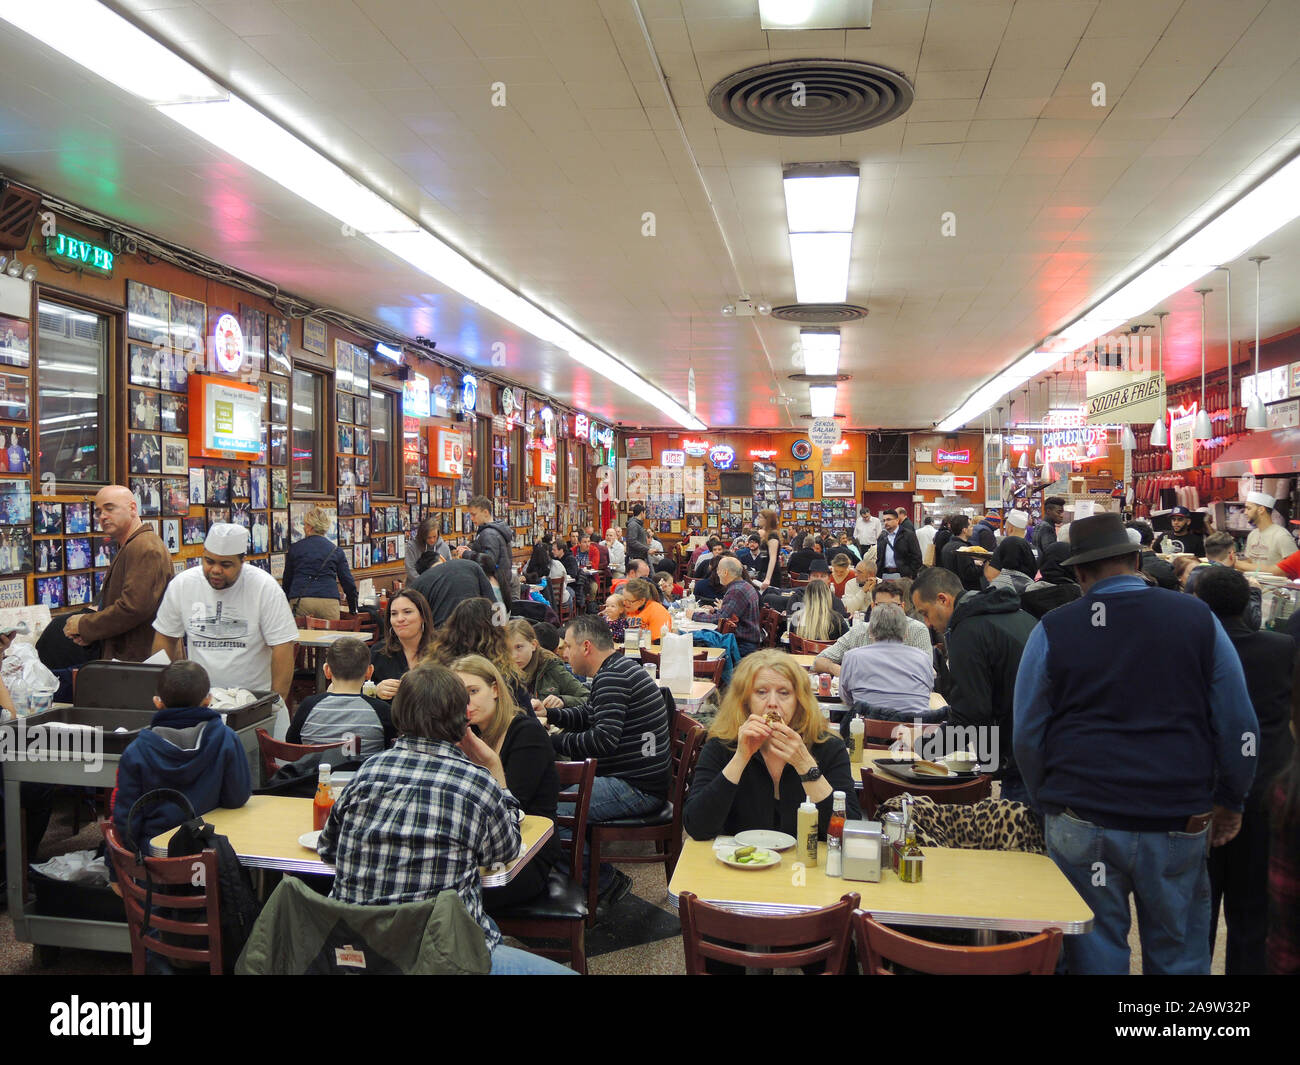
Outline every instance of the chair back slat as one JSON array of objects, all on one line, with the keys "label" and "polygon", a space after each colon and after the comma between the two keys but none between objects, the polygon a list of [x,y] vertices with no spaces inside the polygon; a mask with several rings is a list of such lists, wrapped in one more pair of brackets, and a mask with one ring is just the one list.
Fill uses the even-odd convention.
[{"label": "chair back slat", "polygon": [[[860,901],[858,894],[850,892],[834,905],[803,914],[779,916],[759,916],[736,913],[701,901],[691,892],[681,892],[679,906],[687,973],[691,975],[706,974],[705,960],[764,969],[790,968],[825,962],[825,975],[840,975],[845,970],[851,933],[851,918]],[[719,941],[748,944],[751,948],[769,948],[763,951],[729,946]]]},{"label": "chair back slat", "polygon": [[853,929],[862,966],[868,975],[892,975],[888,962],[925,974],[940,975],[1052,975],[1055,971],[1063,939],[1062,929],[1052,928],[1019,942],[986,947],[972,947],[933,943],[915,938],[881,924],[865,912],[859,911],[853,915]]},{"label": "chair back slat", "polygon": [[597,759],[587,759],[581,762],[556,762],[560,791],[560,803],[574,803],[574,813],[570,815],[557,815],[556,826],[569,829],[571,834],[567,847],[569,851],[569,866],[573,882],[580,887],[582,872],[582,852],[585,841],[591,796],[593,790],[597,764]]},{"label": "chair back slat", "polygon": [[360,632],[362,625],[362,620],[360,616],[356,616],[334,620],[322,619],[309,616],[306,619],[306,629],[314,630]]},{"label": "chair back slat", "polygon": [[877,806],[892,797],[906,793],[916,796],[928,797],[941,804],[972,804],[990,796],[992,779],[988,774],[983,774],[963,784],[929,786],[890,780],[872,771],[870,766],[863,764],[860,769],[863,792],[864,813],[867,820],[873,820]]},{"label": "chair back slat", "polygon": [[348,741],[344,740],[323,744],[294,744],[274,739],[265,729],[258,728],[256,734],[262,759],[263,771],[268,782],[278,769],[277,761],[294,762],[308,754],[317,753],[344,746]]}]

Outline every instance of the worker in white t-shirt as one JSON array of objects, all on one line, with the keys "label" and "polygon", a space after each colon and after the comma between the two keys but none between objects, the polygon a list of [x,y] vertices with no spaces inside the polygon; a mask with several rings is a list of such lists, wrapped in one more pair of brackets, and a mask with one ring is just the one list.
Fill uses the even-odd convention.
[{"label": "worker in white t-shirt", "polygon": [[285,704],[293,677],[295,644],[299,636],[296,622],[280,584],[265,571],[244,562],[248,547],[248,530],[239,525],[218,522],[207,533],[200,567],[187,569],[171,579],[155,619],[154,653],[162,649],[174,661],[185,657],[205,667],[213,687],[242,688],[257,691],[274,690],[279,695],[274,732],[281,739],[289,726]]},{"label": "worker in white t-shirt", "polygon": [[1275,565],[1296,551],[1296,541],[1284,527],[1273,522],[1272,515],[1276,502],[1275,498],[1262,492],[1252,491],[1246,495],[1246,517],[1255,527],[1247,536],[1245,557],[1237,562],[1237,568],[1247,571],[1255,571]]}]

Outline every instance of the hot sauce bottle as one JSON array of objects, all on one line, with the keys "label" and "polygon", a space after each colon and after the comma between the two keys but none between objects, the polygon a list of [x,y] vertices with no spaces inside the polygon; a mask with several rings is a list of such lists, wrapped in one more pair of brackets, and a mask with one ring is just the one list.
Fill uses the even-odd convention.
[{"label": "hot sauce bottle", "polygon": [[313,803],[313,830],[318,831],[322,830],[328,818],[335,801],[335,797],[331,785],[331,770],[329,765],[320,765],[318,772],[318,784]]}]

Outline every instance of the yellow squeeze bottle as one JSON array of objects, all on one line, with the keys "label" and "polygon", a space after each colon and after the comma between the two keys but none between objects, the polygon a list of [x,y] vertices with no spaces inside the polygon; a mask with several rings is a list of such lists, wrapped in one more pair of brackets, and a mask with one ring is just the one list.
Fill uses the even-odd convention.
[{"label": "yellow squeeze bottle", "polygon": [[818,812],[816,807],[811,801],[804,801],[797,810],[797,850],[806,866],[813,867],[818,863]]}]

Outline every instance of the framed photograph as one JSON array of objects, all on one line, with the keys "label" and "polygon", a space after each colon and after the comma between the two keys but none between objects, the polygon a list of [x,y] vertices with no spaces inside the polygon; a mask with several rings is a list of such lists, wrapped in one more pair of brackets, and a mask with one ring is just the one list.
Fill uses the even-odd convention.
[{"label": "framed photograph", "polygon": [[129,279],[126,284],[127,298],[127,339],[151,343],[160,342],[166,345],[170,332],[170,301],[168,292]]},{"label": "framed photograph", "polygon": [[181,352],[200,352],[204,351],[206,332],[206,303],[170,293],[170,333],[172,347]]},{"label": "framed photograph", "polygon": [[270,530],[271,551],[286,551],[288,547],[289,518],[288,511],[284,509],[272,511]]},{"label": "framed photograph", "polygon": [[18,421],[27,420],[30,416],[30,382],[26,376],[14,374],[0,373],[0,418]]},{"label": "framed photograph", "polygon": [[91,541],[89,537],[73,537],[65,540],[64,544],[65,568],[70,571],[75,570],[84,570],[92,568],[93,558],[92,554]]},{"label": "framed photograph", "polygon": [[273,466],[288,466],[288,428],[276,426],[270,430],[269,463]]},{"label": "framed photograph", "polygon": [[355,468],[356,484],[363,486],[369,485],[371,468],[370,459],[367,457],[357,457],[355,460]]},{"label": "framed photograph", "polygon": [[188,440],[183,437],[176,437],[168,436],[162,438],[163,452],[161,466],[161,472],[168,474],[187,474],[188,468]]},{"label": "framed photograph", "polygon": [[289,496],[288,489],[288,471],[282,468],[272,468],[269,473],[270,483],[270,504],[273,509],[287,509]]},{"label": "framed photograph", "polygon": [[190,504],[187,479],[178,477],[164,477],[162,483],[162,516],[167,517],[182,517],[188,515]]},{"label": "framed photograph", "polygon": [[241,525],[247,529],[251,529],[251,510],[248,502],[233,502],[230,508],[230,521],[234,524]]},{"label": "framed photograph", "polygon": [[337,443],[336,450],[338,454],[345,455],[350,454],[354,451],[353,442],[353,433],[354,431],[352,426],[340,423],[336,428]]},{"label": "framed photograph", "polygon": [[340,455],[337,459],[337,482],[339,486],[356,486],[357,480],[355,469],[355,458],[350,455]]},{"label": "framed photograph", "polygon": [[30,365],[30,325],[27,321],[0,315],[0,365],[4,365],[25,368]]},{"label": "framed photograph", "polygon": [[188,401],[186,397],[165,394],[160,396],[160,427],[162,432],[184,434],[188,434]]},{"label": "framed photograph", "polygon": [[352,391],[355,396],[368,397],[370,389],[370,359],[369,352],[364,348],[353,346]]},{"label": "framed photograph", "polygon": [[129,425],[131,429],[155,432],[159,429],[161,420],[159,395],[155,393],[132,389],[129,393],[128,405],[129,415]]},{"label": "framed photograph", "polygon": [[255,466],[250,469],[250,494],[251,508],[255,511],[268,509],[269,504],[269,486],[268,471],[265,467]]},{"label": "framed photograph", "polygon": [[36,565],[36,572],[41,573],[60,572],[63,568],[63,544],[61,540],[53,539],[43,539],[37,541],[35,545]]},{"label": "framed photograph", "polygon": [[205,501],[208,506],[228,504],[230,499],[230,469],[216,467],[208,467],[204,469],[205,477]]},{"label": "framed photograph", "polygon": [[107,575],[107,571],[95,571],[93,574],[93,592],[96,597],[99,596],[106,582]]},{"label": "framed photograph", "polygon": [[352,344],[336,337],[334,344],[335,374],[335,391],[350,393],[352,389]]},{"label": "framed photograph", "polygon": [[8,465],[4,472],[15,473],[27,473],[31,471],[30,450],[30,429],[26,427],[8,426],[0,426],[0,466]]},{"label": "framed photograph", "polygon": [[386,554],[385,541],[382,539],[375,539],[371,541],[371,565],[382,565],[386,560]]},{"label": "framed photograph", "polygon": [[95,568],[104,568],[110,566],[118,551],[118,544],[110,537],[105,536],[96,538],[94,564]]},{"label": "framed photograph", "polygon": [[269,526],[266,512],[259,512],[252,515],[251,541],[253,554],[264,554],[268,552],[269,546]]},{"label": "framed photograph", "polygon": [[370,430],[359,425],[354,428],[353,436],[354,453],[359,456],[369,456],[370,452]]},{"label": "framed photograph", "polygon": [[288,382],[272,381],[270,385],[270,424],[281,426],[287,425],[288,417]]},{"label": "framed photograph", "polygon": [[350,517],[355,514],[359,497],[359,491],[355,486],[339,482],[337,497],[337,509],[339,516]]},{"label": "framed photograph", "polygon": [[[85,535],[91,533],[92,504],[88,502],[76,502],[63,505],[64,519],[64,526],[63,531],[69,535]],[[46,507],[51,504],[42,504]]]},{"label": "framed photograph", "polygon": [[160,350],[146,345],[132,344],[128,346],[129,366],[129,384],[159,389],[161,380],[161,359]]},{"label": "framed photograph", "polygon": [[270,423],[270,409],[269,382],[263,378],[257,382],[257,387],[261,404],[261,419],[264,425]]},{"label": "framed photograph", "polygon": [[832,497],[851,498],[855,497],[855,471],[832,471],[822,470],[822,494],[823,498]]},{"label": "framed photograph", "polygon": [[230,472],[230,496],[232,501],[236,499],[245,500],[250,499],[250,489],[249,474],[247,470],[235,469]]},{"label": "framed photograph", "polygon": [[289,508],[290,518],[290,543],[296,543],[305,537],[303,520],[313,504],[307,503],[292,503]]},{"label": "framed photograph", "polygon": [[274,314],[267,315],[267,356],[267,368],[269,373],[285,377],[291,376],[292,369],[291,352],[291,323],[287,318]]},{"label": "framed photograph", "polygon": [[65,606],[65,598],[63,577],[40,577],[35,580],[35,594],[37,603],[48,607],[53,610]]},{"label": "framed photograph", "polygon": [[354,419],[354,397],[341,391],[336,391],[336,397],[337,419],[340,422],[352,423]]},{"label": "framed photograph", "polygon": [[266,364],[267,313],[251,306],[241,303],[239,307],[239,322],[244,334],[245,350],[246,357],[258,372],[264,372]]},{"label": "framed photograph", "polygon": [[149,517],[158,517],[161,512],[161,478],[140,478],[132,477],[130,481],[130,486],[137,501],[139,514],[142,518]]},{"label": "framed photograph", "polygon": [[214,525],[224,523],[230,523],[231,519],[231,511],[229,507],[207,507],[206,512],[207,528],[210,530]]},{"label": "framed photograph", "polygon": [[64,530],[63,504],[37,501],[35,505],[34,532],[38,535],[58,534]]},{"label": "framed photograph", "polygon": [[189,471],[189,501],[191,505],[203,505],[205,501],[205,478],[204,469],[191,467]]},{"label": "framed photograph", "polygon": [[0,524],[11,525],[28,525],[32,523],[32,506],[31,483],[28,479],[5,479],[0,479]]},{"label": "framed photograph", "polygon": [[76,606],[87,605],[93,601],[93,588],[92,575],[87,573],[69,575],[66,579],[67,601],[67,606]]},{"label": "framed photograph", "polygon": [[303,319],[302,330],[302,345],[304,349],[315,354],[323,356],[327,354],[327,333],[325,321],[317,318],[309,317]]},{"label": "framed photograph", "polygon": [[162,458],[161,439],[158,434],[147,434],[131,433],[130,437],[129,458],[129,469],[131,474],[160,474],[162,470]]},{"label": "framed photograph", "polygon": [[181,519],[182,529],[182,543],[187,546],[200,545],[204,542],[206,531],[204,518],[196,518],[186,517]]},{"label": "framed photograph", "polygon": [[161,523],[161,538],[169,553],[177,554],[181,545],[180,519],[163,519]]},{"label": "framed photograph", "polygon": [[7,574],[30,573],[34,567],[33,544],[31,530],[23,526],[13,528],[0,528],[0,573]]},{"label": "framed photograph", "polygon": [[370,422],[369,415],[369,410],[370,402],[368,396],[356,396],[354,403],[354,422],[359,425],[369,426]]}]

